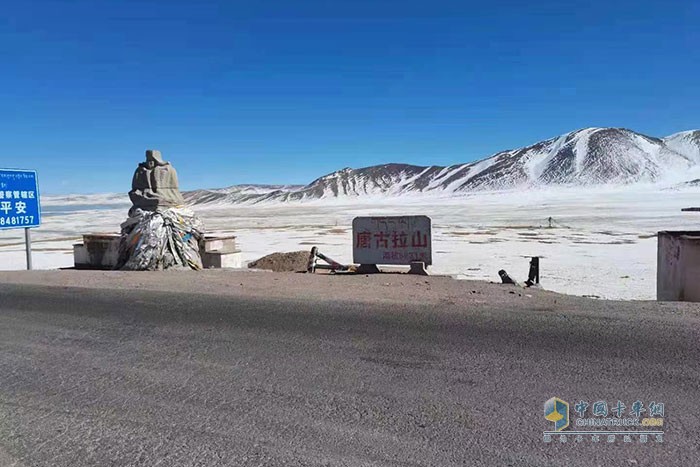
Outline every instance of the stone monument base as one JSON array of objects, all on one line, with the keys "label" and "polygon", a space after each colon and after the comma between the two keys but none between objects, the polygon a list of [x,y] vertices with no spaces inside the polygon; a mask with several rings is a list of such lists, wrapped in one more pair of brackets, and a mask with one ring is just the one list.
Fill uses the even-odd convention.
[{"label": "stone monument base", "polygon": [[[120,234],[109,233],[83,234],[83,243],[74,245],[74,265],[75,269],[113,270],[117,264],[119,253]],[[237,249],[236,236],[228,235],[205,234],[200,250],[204,269],[221,268],[243,268],[242,255],[241,250]]]}]

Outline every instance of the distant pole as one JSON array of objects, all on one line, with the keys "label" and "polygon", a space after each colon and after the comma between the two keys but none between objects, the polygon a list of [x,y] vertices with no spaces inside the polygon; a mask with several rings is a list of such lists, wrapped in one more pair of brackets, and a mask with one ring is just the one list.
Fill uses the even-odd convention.
[{"label": "distant pole", "polygon": [[32,262],[31,239],[31,235],[30,230],[29,228],[25,228],[25,236],[26,252],[26,256],[27,270],[32,270]]}]

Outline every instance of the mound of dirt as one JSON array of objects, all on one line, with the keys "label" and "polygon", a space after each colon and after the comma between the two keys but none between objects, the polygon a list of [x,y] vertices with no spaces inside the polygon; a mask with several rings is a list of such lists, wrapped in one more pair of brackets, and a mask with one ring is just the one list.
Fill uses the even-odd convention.
[{"label": "mound of dirt", "polygon": [[295,272],[306,271],[309,255],[309,251],[296,251],[294,252],[288,252],[284,253],[278,252],[265,256],[248,264],[249,268],[269,270],[277,272]]}]

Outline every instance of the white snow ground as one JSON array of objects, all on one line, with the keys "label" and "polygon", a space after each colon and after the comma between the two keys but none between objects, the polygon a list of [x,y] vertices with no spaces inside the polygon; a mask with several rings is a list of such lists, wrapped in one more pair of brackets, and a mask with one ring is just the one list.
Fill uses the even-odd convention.
[{"label": "white snow ground", "polygon": [[[413,197],[322,200],[316,202],[246,206],[222,205],[195,208],[210,231],[235,232],[246,262],[276,251],[306,250],[315,245],[325,254],[341,262],[352,262],[351,221],[357,215],[425,214],[433,219],[433,273],[450,274],[463,278],[499,281],[497,271],[504,268],[519,281],[527,277],[529,256],[541,255],[541,280],[544,288],[565,293],[615,299],[654,299],[656,286],[656,232],[660,230],[700,230],[700,213],[683,213],[680,208],[700,205],[700,189],[663,190],[656,187],[638,187],[589,189],[559,189],[518,192],[475,193],[459,198]],[[33,230],[35,268],[46,269],[72,266],[72,247],[84,232],[118,232],[129,206],[128,197],[115,195],[98,195],[86,197],[53,197],[43,200],[43,226]],[[0,231],[0,269],[11,270],[25,268],[23,230]],[[554,228],[547,227],[550,215],[554,220]]]}]

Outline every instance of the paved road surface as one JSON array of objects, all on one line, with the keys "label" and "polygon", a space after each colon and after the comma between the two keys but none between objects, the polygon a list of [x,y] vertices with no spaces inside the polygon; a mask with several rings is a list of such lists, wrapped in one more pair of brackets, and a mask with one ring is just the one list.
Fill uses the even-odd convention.
[{"label": "paved road surface", "polygon": [[[486,465],[491,466],[700,465],[700,370],[699,314],[666,310],[637,312],[634,305],[587,301],[576,308],[480,303],[378,304],[301,299],[268,299],[149,291],[105,290],[0,284],[0,465],[35,466],[161,466],[276,465],[309,466]],[[544,444],[542,432],[551,426],[543,417],[543,402],[554,395],[566,400],[657,401],[665,402],[665,442],[594,444],[590,441]]]}]

